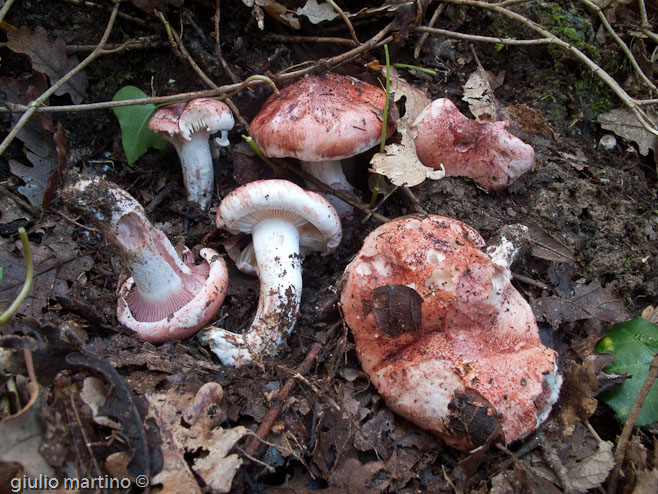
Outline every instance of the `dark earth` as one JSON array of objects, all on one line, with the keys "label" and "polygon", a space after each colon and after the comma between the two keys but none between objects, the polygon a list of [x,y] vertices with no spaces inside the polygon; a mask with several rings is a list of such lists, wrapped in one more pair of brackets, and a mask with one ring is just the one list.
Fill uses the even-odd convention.
[{"label": "dark earth", "polygon": [[[638,316],[658,299],[658,195],[653,151],[643,156],[634,142],[617,137],[617,146],[607,151],[598,144],[605,132],[596,121],[598,114],[623,105],[589,70],[557,49],[540,46],[506,46],[429,36],[418,58],[412,55],[420,36],[413,24],[426,25],[439,4],[445,6],[434,27],[478,35],[533,38],[531,30],[482,7],[420,2],[426,10],[417,12],[414,2],[337,2],[345,12],[369,11],[351,20],[360,41],[365,42],[393,20],[390,61],[436,70],[435,76],[400,68],[400,75],[431,98],[448,97],[469,117],[468,105],[462,100],[464,82],[481,65],[500,81],[494,92],[500,106],[519,109],[510,129],[536,150],[534,168],[504,191],[490,194],[466,178],[451,177],[392,192],[376,210],[388,220],[421,211],[455,218],[474,227],[489,242],[504,225],[519,223],[529,226],[531,245],[512,268],[515,286],[532,305],[545,341],[558,351],[565,384],[553,414],[538,432],[506,448],[491,442],[472,454],[457,451],[390,412],[360,367],[349,330],[342,324],[338,303],[342,272],[380,220],[360,210],[344,226],[344,239],[335,254],[305,258],[302,305],[296,329],[278,356],[244,368],[226,368],[195,337],[156,346],[139,341],[116,321],[115,289],[126,274],[119,254],[92,228],[65,210],[56,184],[47,189],[52,198],[41,212],[23,193],[24,178],[9,169],[12,160],[27,164],[24,141],[15,138],[0,160],[2,307],[9,305],[22,285],[24,270],[17,228],[26,227],[33,251],[36,277],[29,297],[2,329],[2,437],[22,410],[21,426],[34,432],[13,449],[0,446],[0,490],[14,478],[42,473],[57,477],[149,477],[153,484],[144,491],[134,483],[125,492],[383,493],[446,492],[603,492],[614,461],[602,453],[603,444],[615,444],[622,428],[613,411],[594,397],[607,385],[593,347],[609,324]],[[327,65],[326,61],[355,47],[309,37],[351,37],[342,19],[313,25],[302,15],[298,31],[264,13],[264,30],[258,28],[256,11],[238,0],[220,2],[220,61],[214,42],[215,1],[189,0],[182,5],[157,1],[124,2],[108,42],[114,46],[130,39],[147,38],[150,44],[103,55],[85,68],[88,83],[82,103],[109,102],[122,86],[133,85],[155,97],[208,89],[196,71],[170,48],[163,24],[150,7],[156,4],[182,39],[189,54],[217,87],[265,73],[282,87],[292,81],[276,78],[287,68],[316,62],[314,73],[339,72],[379,85],[378,73],[365,66],[371,62],[386,63],[382,46],[372,47],[346,63]],[[196,253],[205,245],[223,252],[227,233],[215,230],[213,217],[220,200],[238,185],[261,178],[286,178],[303,185],[292,159],[275,169],[235,150],[246,133],[240,122],[228,135],[234,146],[215,163],[215,194],[209,215],[186,203],[178,159],[173,146],[147,152],[131,166],[125,158],[118,121],[109,108],[47,113],[65,132],[63,168],[103,175],[128,190],[146,209],[151,220],[178,246],[185,244]],[[22,0],[13,4],[3,21],[14,27],[44,28],[51,40],[63,39],[70,55],[85,58],[99,41],[109,17],[110,1]],[[582,48],[632,94],[646,97],[619,48],[608,38],[595,37],[601,21],[579,2],[523,2],[514,9],[559,34],[572,27]],[[636,428],[621,469],[619,492],[653,492],[658,464],[655,426]],[[228,258],[230,285],[219,318],[227,329],[239,332],[251,322],[258,299],[258,280],[239,272]],[[223,389],[196,424],[163,401],[189,407],[203,383],[219,383]],[[272,90],[262,83],[231,97],[245,122],[250,122]],[[29,59],[1,45],[2,80],[25,78],[34,72]],[[365,199],[370,198],[368,165],[372,152],[356,157],[347,172]],[[614,29],[628,42],[639,21],[637,10],[616,4]],[[218,433],[241,426],[253,431],[278,409],[261,443],[245,432],[231,442]],[[101,385],[104,402],[94,408],[82,388],[92,381]],[[72,105],[70,93],[52,95],[47,105]],[[30,354],[39,389],[27,382]],[[11,118],[5,111],[0,120],[4,136],[10,130]],[[84,492],[120,492],[96,486]],[[306,2],[283,2],[293,10]],[[641,48],[651,54],[652,41]]]}]

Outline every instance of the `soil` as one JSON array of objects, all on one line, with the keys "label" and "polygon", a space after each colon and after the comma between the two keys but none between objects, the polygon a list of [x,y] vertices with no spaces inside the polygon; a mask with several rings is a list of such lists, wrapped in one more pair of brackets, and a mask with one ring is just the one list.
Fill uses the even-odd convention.
[{"label": "soil", "polygon": [[[278,356],[254,366],[227,369],[196,337],[155,346],[138,340],[116,321],[116,286],[125,273],[119,255],[99,234],[66,211],[57,191],[41,215],[24,212],[11,220],[0,216],[4,250],[20,260],[16,229],[25,226],[35,250],[36,273],[49,281],[35,284],[32,303],[42,303],[40,311],[21,309],[3,329],[3,347],[15,350],[4,358],[2,383],[26,374],[21,345],[31,348],[42,398],[37,415],[42,425],[38,451],[54,475],[88,477],[128,471],[157,476],[177,441],[146,419],[148,395],[194,396],[203,383],[216,382],[224,388],[215,427],[256,429],[276,406],[282,409],[264,443],[255,449],[245,436],[232,451],[244,462],[233,479],[232,492],[466,492],[502,489],[567,490],[564,470],[556,474],[555,453],[567,466],[597,452],[595,439],[615,442],[621,428],[612,410],[602,403],[567,420],[568,410],[579,409],[598,392],[598,384],[573,386],[574,369],[589,369],[594,343],[608,324],[638,315],[658,299],[658,203],[654,157],[640,155],[634,143],[622,140],[610,151],[597,145],[603,132],[595,121],[593,77],[575,63],[543,47],[505,47],[429,38],[418,60],[411,55],[420,35],[403,28],[390,44],[391,61],[438,70],[437,77],[401,70],[401,75],[432,98],[449,97],[468,116],[468,105],[461,100],[464,82],[479,64],[503,80],[494,92],[502,107],[526,106],[539,112],[534,125],[513,121],[512,131],[536,149],[534,168],[503,192],[489,193],[463,177],[428,180],[410,189],[417,202],[397,189],[376,210],[389,219],[423,211],[464,221],[490,241],[504,225],[520,223],[530,227],[531,247],[512,268],[515,286],[532,305],[544,336],[558,352],[567,384],[554,413],[539,432],[506,448],[491,445],[475,454],[460,453],[390,412],[360,368],[351,334],[341,322],[337,304],[342,273],[368,234],[382,222],[359,211],[344,226],[343,242],[331,256],[307,255],[304,264],[302,304],[297,326]],[[109,109],[51,114],[66,131],[68,169],[104,175],[130,192],[147,209],[150,219],[178,246],[185,244],[196,253],[205,246],[224,252],[226,233],[214,230],[213,215],[222,197],[239,185],[258,178],[285,178],[303,184],[299,176],[287,169],[276,170],[229,150],[216,161],[215,192],[210,215],[186,204],[177,155],[172,147],[148,151],[131,167],[125,159],[118,122]],[[196,72],[172,52],[158,18],[123,1],[121,11],[131,17],[119,19],[108,41],[113,44],[149,35],[161,45],[104,55],[85,69],[88,82],[84,102],[110,101],[121,87],[130,84],[158,97],[206,88]],[[335,56],[347,50],[340,44],[292,41],[292,36],[350,36],[341,20],[313,25],[303,18],[298,32],[265,15],[265,30],[259,30],[251,9],[238,0],[221,3],[221,51],[237,80]],[[30,0],[14,4],[4,20],[14,26],[43,27],[51,37],[63,39],[72,55],[76,45],[95,45],[109,16],[103,8],[52,0]],[[213,36],[214,3],[200,0],[181,7],[166,5],[163,9],[176,32],[183,28],[189,53],[218,86],[234,82],[215,56]],[[258,280],[239,272],[227,257],[231,282],[219,318],[225,328],[239,332],[249,325],[258,301]],[[484,11],[447,7],[435,26],[492,36],[529,34]],[[124,424],[117,429],[98,421],[80,392],[86,376],[101,376],[108,396],[125,401],[101,408]],[[10,159],[26,163],[23,144],[16,138],[0,160],[1,187],[20,201],[23,181],[10,171]],[[568,298],[577,287],[595,287],[599,294],[591,311],[561,307],[546,315],[540,301]],[[318,66],[318,72],[335,71],[377,83],[376,74],[363,66],[385,56],[378,47],[339,67]],[[397,14],[399,23],[413,15],[376,11],[353,21],[360,41],[367,41]],[[188,469],[213,449],[205,444],[180,453],[180,476],[194,479],[204,492],[215,492],[202,473]],[[249,122],[272,90],[261,84],[232,97],[242,117]],[[28,60],[3,46],[1,50],[3,77],[16,79],[32,71]],[[368,194],[368,153],[353,160],[348,176],[366,198]],[[640,428],[634,451],[644,451],[644,468],[649,469],[656,429]],[[311,350],[317,355],[281,404],[277,395]],[[109,459],[127,447],[133,453],[130,465],[121,467]],[[582,492],[604,488],[607,472],[597,481],[573,489]],[[50,97],[49,105],[72,104],[69,94]],[[245,132],[238,123],[228,138],[236,146]],[[584,81],[590,84],[590,102],[575,89]],[[358,12],[363,2],[341,2],[345,11]],[[624,469],[629,491],[637,477],[628,465]],[[600,56],[622,59],[614,48],[604,47]],[[618,20],[634,19],[635,14],[620,7]],[[179,492],[160,474],[164,492]],[[0,447],[1,472],[11,471]],[[629,75],[619,71],[614,77],[622,81]],[[126,426],[139,424],[141,435]],[[136,466],[137,455],[150,458]],[[102,366],[108,361],[118,374]],[[80,48],[79,59],[90,51]]]}]

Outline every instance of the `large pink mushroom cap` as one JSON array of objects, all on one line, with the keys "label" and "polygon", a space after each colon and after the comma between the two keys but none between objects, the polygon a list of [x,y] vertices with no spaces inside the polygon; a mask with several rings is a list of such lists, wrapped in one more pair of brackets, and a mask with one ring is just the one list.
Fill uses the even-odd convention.
[{"label": "large pink mushroom cap", "polygon": [[[266,156],[281,158],[289,157],[301,160],[303,169],[325,183],[339,190],[352,192],[353,188],[347,180],[342,170],[340,161],[366,151],[379,143],[382,135],[382,126],[386,95],[382,89],[354,78],[330,73],[322,76],[307,76],[270,97],[250,125],[250,134]],[[332,203],[342,215],[351,209],[344,203],[331,199]],[[387,118],[387,137],[395,131],[395,118]]]},{"label": "large pink mushroom cap", "polygon": [[487,122],[478,122],[463,115],[449,99],[442,98],[434,101],[421,112],[411,126],[411,132],[415,139],[417,156],[423,165],[436,169],[444,168],[446,176],[468,176],[488,191],[495,191],[504,189],[529,170],[534,162],[534,151],[532,147],[507,131],[509,121]]},{"label": "large pink mushroom cap", "polygon": [[202,262],[195,265],[193,255],[186,247],[181,258],[165,235],[149,222],[141,205],[124,190],[100,177],[89,176],[74,180],[65,187],[63,196],[67,206],[97,226],[107,240],[119,250],[131,275],[118,289],[117,314],[119,322],[136,332],[141,339],[155,343],[185,338],[195,333],[213,319],[223,302],[228,284],[228,274],[223,258],[215,251],[207,248],[200,251]]},{"label": "large pink mushroom cap", "polygon": [[484,241],[474,229],[453,219],[433,215],[424,217],[407,217],[389,222],[374,230],[365,240],[361,250],[345,271],[341,302],[346,321],[353,332],[361,364],[391,409],[421,427],[434,433],[456,449],[469,450],[481,445],[501,427],[507,444],[535,429],[547,416],[557,397],[560,381],[556,365],[556,353],[541,343],[535,318],[528,304],[511,284],[505,248],[498,249],[491,254],[484,252]]}]

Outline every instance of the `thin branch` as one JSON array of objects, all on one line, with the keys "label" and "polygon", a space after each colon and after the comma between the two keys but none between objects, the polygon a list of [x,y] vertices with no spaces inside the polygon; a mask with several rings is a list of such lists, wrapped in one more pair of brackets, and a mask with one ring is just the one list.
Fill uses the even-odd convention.
[{"label": "thin branch", "polygon": [[604,13],[599,6],[589,0],[581,0],[586,6],[595,11],[600,20],[610,35],[619,46],[637,73],[646,85],[653,91],[658,91],[658,89],[642,70],[637,61],[624,41],[622,40],[609,23]]},{"label": "thin branch", "polygon": [[[413,54],[413,58],[417,59],[424,44],[430,33],[424,31],[416,45]],[[440,4],[436,9],[429,21],[427,27],[432,28],[445,8],[445,4]]]},{"label": "thin branch", "polygon": [[580,50],[555,35],[542,26],[519,14],[498,5],[476,0],[441,0],[447,3],[471,6],[494,11],[514,20],[540,34],[543,38],[543,43],[560,47],[569,53],[586,66],[606,84],[632,112],[642,125],[643,128],[654,135],[658,135],[658,129],[655,122],[651,118],[619,84],[616,80]]},{"label": "thin branch", "polygon": [[0,9],[0,22],[2,22],[12,5],[14,1],[15,0],[6,0],[5,2]]},{"label": "thin branch", "polygon": [[97,58],[103,54],[103,49],[111,32],[117,17],[120,0],[115,0],[113,9],[106,27],[101,39],[97,47],[91,54],[65,75],[57,81],[46,91],[28,105],[28,108],[0,145],[0,155],[2,155],[12,141],[39,107],[55,92],[73,77],[79,73],[88,65]]},{"label": "thin branch", "polygon": [[[215,89],[196,91],[165,96],[140,98],[128,100],[114,101],[75,105],[47,106],[36,108],[31,105],[8,104],[4,107],[0,107],[0,113],[15,112],[71,112],[97,110],[125,106],[151,104],[160,105],[158,104],[186,101],[196,98],[205,97],[217,97],[221,100],[223,96],[230,95],[245,88],[266,83],[271,84],[262,76],[253,76],[241,83],[222,86]],[[351,60],[368,51],[391,41],[393,37],[388,35],[392,28],[392,23],[386,26],[366,42],[342,54],[332,57],[319,60],[300,69],[288,72],[284,70],[275,76],[275,82],[282,82],[295,79],[315,71],[320,67],[334,67]]]},{"label": "thin branch", "polygon": [[338,13],[341,18],[346,24],[352,38],[357,45],[361,44],[357,37],[356,33],[353,26],[351,22],[343,10],[332,0],[326,0],[327,3]]}]

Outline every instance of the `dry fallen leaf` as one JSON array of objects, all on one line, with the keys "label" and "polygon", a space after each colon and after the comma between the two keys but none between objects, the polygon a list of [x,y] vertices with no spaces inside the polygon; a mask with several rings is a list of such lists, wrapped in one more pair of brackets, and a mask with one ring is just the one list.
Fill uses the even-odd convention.
[{"label": "dry fallen leaf", "polygon": [[498,114],[499,106],[490,83],[490,76],[480,65],[470,76],[463,87],[464,95],[461,99],[468,103],[470,111],[477,120],[484,120],[493,121],[498,120]]},{"label": "dry fallen leaf", "polygon": [[327,3],[318,4],[317,0],[307,0],[306,4],[301,8],[297,8],[296,13],[307,17],[312,24],[317,24],[326,21],[331,21],[340,15]]},{"label": "dry fallen leaf", "polygon": [[[19,463],[22,468],[22,474],[29,478],[35,478],[41,475],[48,477],[54,474],[53,469],[39,453],[39,447],[43,439],[43,429],[39,420],[39,415],[43,400],[38,384],[28,382],[24,384],[29,392],[30,399],[23,409],[17,413],[6,417],[0,422],[0,462],[12,462]],[[23,380],[19,379],[19,385],[22,386]]]},{"label": "dry fallen leaf", "polygon": [[[201,491],[194,474],[198,475],[206,485],[210,493],[229,493],[233,477],[242,463],[240,457],[229,452],[236,442],[249,432],[242,426],[226,429],[214,426],[212,418],[221,412],[218,407],[222,394],[212,387],[218,387],[217,383],[206,383],[194,396],[190,393],[182,394],[174,390],[164,393],[154,393],[146,395],[149,405],[149,416],[155,420],[159,428],[162,439],[163,460],[164,464],[162,471],[152,479],[152,484],[162,484],[163,491],[169,494],[200,493]],[[185,457],[193,454],[194,458],[190,467]],[[195,422],[188,424],[187,419]]]},{"label": "dry fallen leaf", "polygon": [[576,284],[571,295],[567,297],[548,296],[534,300],[531,305],[538,320],[549,322],[555,329],[562,323],[588,319],[599,319],[607,323],[621,322],[628,319],[630,315],[621,299],[608,287],[602,287],[597,281],[586,284]]},{"label": "dry fallen leaf", "polygon": [[[24,26],[19,29],[7,33],[7,46],[14,52],[26,55],[30,58],[33,70],[45,73],[53,84],[77,66],[79,62],[76,56],[68,57],[66,45],[62,39],[51,39],[44,27],[38,26],[32,31]],[[69,94],[74,104],[80,104],[85,97],[88,84],[86,75],[82,71],[72,77],[55,92],[56,95]]]},{"label": "dry fallen leaf", "polygon": [[372,156],[370,163],[374,171],[387,177],[394,185],[412,187],[421,183],[427,178],[435,180],[442,179],[445,175],[443,169],[437,170],[424,166],[419,160],[416,154],[416,149],[414,140],[409,130],[407,121],[404,118],[399,121],[397,130],[401,135],[401,144],[394,143],[385,146],[385,153],[377,153]]},{"label": "dry fallen leaf", "polygon": [[[650,150],[654,151],[654,158],[658,157],[656,153],[658,149],[658,137],[645,130],[631,111],[626,108],[618,108],[602,114],[597,119],[603,129],[609,130],[623,138],[635,142],[638,146],[639,151],[642,156],[647,156]],[[658,113],[650,109],[646,109],[647,113],[654,121],[658,120]]]}]

